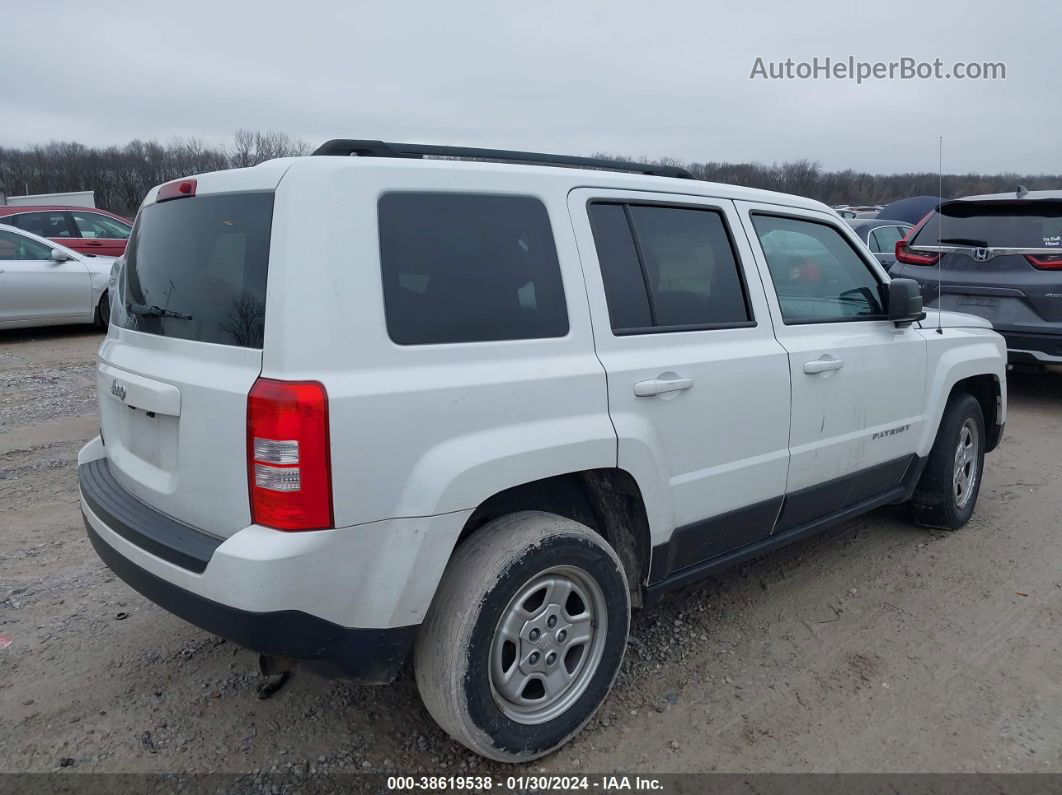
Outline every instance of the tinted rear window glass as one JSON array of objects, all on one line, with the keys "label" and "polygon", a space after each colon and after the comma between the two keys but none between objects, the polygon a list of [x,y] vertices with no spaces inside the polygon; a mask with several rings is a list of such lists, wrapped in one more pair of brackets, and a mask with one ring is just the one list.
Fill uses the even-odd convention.
[{"label": "tinted rear window glass", "polygon": [[650,328],[653,324],[645,281],[628,221],[626,208],[620,204],[595,203],[589,206],[589,210],[611,323],[612,330]]},{"label": "tinted rear window glass", "polygon": [[721,214],[714,209],[594,202],[589,210],[613,330],[622,334],[647,333],[655,330],[675,330],[731,327],[751,322],[752,318],[736,258]]},{"label": "tinted rear window glass", "polygon": [[168,337],[235,346],[262,348],[265,317],[265,296],[273,203],[272,192],[202,196],[178,199],[147,206],[140,212],[127,248],[118,303],[113,301],[112,322],[127,328]]},{"label": "tinted rear window glass", "polygon": [[398,344],[430,344],[559,337],[568,333],[568,320],[556,249],[546,208],[540,200],[529,197],[447,193],[390,193],[379,200],[379,225],[386,322],[390,338]]},{"label": "tinted rear window glass", "polygon": [[940,213],[931,216],[912,241],[913,245],[936,245],[941,238],[945,243],[983,247],[1059,247],[1062,251],[1062,201],[1038,200],[1034,201],[993,202],[959,201],[943,204]]},{"label": "tinted rear window glass", "polygon": [[720,213],[708,210],[631,205],[630,212],[643,257],[655,314],[656,325],[664,327],[741,324],[751,319],[733,250]]}]

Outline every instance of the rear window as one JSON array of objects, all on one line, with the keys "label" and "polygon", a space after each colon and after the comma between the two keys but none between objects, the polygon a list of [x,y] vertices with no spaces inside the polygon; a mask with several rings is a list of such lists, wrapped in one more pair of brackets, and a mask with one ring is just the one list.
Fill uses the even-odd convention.
[{"label": "rear window", "polygon": [[274,193],[256,193],[211,195],[177,199],[148,206],[140,211],[127,247],[118,302],[112,302],[112,323],[134,330],[169,337],[241,347],[261,348],[263,343],[267,271]]},{"label": "rear window", "polygon": [[562,337],[568,333],[568,319],[556,249],[546,208],[540,200],[531,197],[452,193],[389,193],[379,199],[379,227],[386,324],[391,340],[404,345],[474,342]]},{"label": "rear window", "polygon": [[912,245],[966,245],[978,247],[1059,247],[1062,252],[1062,201],[1048,200],[1022,201],[1015,200],[1002,202],[972,201],[956,201],[943,204],[939,212],[928,219],[913,240]]}]

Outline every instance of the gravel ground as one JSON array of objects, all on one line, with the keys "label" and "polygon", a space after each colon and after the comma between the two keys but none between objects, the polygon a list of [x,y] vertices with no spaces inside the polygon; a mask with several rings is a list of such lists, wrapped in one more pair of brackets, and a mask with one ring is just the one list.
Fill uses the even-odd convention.
[{"label": "gravel ground", "polygon": [[[913,528],[899,509],[882,510],[857,523],[744,566],[694,593],[682,594],[634,618],[628,654],[614,692],[586,730],[558,754],[525,767],[532,772],[845,771],[1062,772],[1062,488],[1062,376],[1012,376],[1011,413],[1005,445],[989,457],[977,512],[968,528],[950,535]],[[78,508],[75,461],[78,448],[97,431],[92,366],[100,335],[80,329],[0,334],[0,770],[128,772],[513,772],[475,758],[436,728],[420,704],[408,672],[392,687],[374,688],[331,682],[298,670],[271,698],[260,700],[256,656],[174,618],[131,591],[99,562],[84,535]]]}]

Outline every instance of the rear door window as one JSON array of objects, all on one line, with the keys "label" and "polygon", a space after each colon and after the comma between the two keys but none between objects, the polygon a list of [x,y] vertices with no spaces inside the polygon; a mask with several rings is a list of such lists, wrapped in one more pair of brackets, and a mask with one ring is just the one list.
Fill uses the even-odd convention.
[{"label": "rear door window", "polygon": [[273,204],[273,192],[195,196],[148,205],[139,214],[126,251],[118,306],[112,305],[112,323],[134,330],[169,337],[241,347],[261,348],[263,343],[266,287]]},{"label": "rear door window", "polygon": [[546,208],[539,198],[462,193],[432,193],[396,192],[382,196],[378,205],[382,276],[387,330],[392,341],[405,345],[458,343],[561,337],[567,335],[569,326],[557,252]]},{"label": "rear door window", "polygon": [[594,203],[589,206],[589,211],[612,329],[618,332],[651,328],[654,324],[649,302],[647,286],[628,218],[627,205],[606,203]]},{"label": "rear door window", "polygon": [[722,213],[709,208],[593,202],[589,210],[613,331],[625,334],[657,331],[726,328],[753,323],[742,276]]}]

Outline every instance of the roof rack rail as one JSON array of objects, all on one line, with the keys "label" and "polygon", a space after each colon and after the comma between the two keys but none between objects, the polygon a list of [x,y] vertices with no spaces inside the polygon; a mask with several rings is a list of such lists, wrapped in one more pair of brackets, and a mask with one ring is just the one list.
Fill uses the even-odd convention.
[{"label": "roof rack rail", "polygon": [[318,156],[346,156],[408,158],[441,157],[576,167],[638,173],[647,175],[689,179],[694,179],[693,175],[684,168],[657,164],[645,164],[626,161],[520,151],[405,143],[395,143],[371,140],[335,139],[326,142],[311,154]]}]

